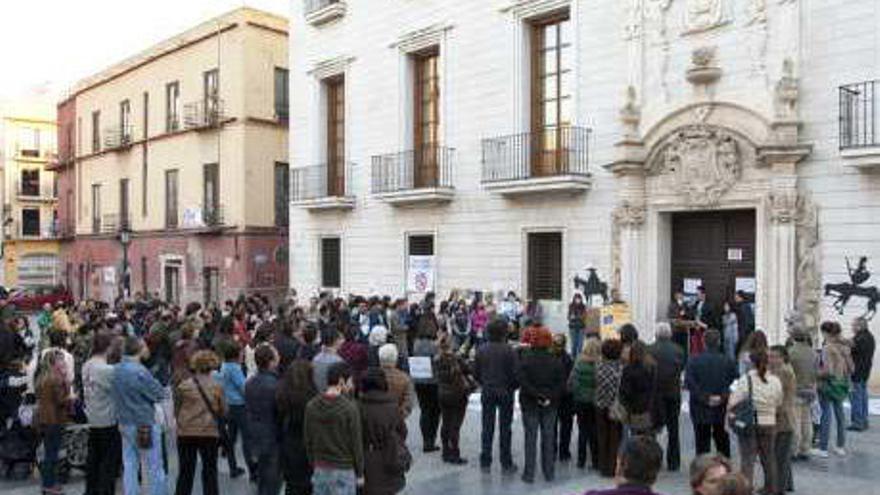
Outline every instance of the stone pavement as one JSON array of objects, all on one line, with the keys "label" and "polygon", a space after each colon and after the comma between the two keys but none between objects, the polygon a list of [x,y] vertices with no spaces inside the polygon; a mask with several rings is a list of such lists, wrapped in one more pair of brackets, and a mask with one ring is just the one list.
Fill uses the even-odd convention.
[{"label": "stone pavement", "polygon": [[[609,480],[602,479],[594,471],[577,469],[572,463],[557,464],[557,480],[546,484],[539,475],[535,484],[527,485],[521,482],[518,476],[501,476],[499,465],[495,464],[491,473],[483,473],[478,466],[480,435],[479,403],[474,395],[462,433],[462,454],[471,462],[466,466],[451,466],[441,462],[439,453],[427,455],[422,453],[417,409],[409,421],[410,434],[409,443],[414,456],[414,465],[408,476],[405,494],[422,495],[470,494],[477,495],[574,495],[590,489],[609,486]],[[880,420],[875,419],[875,429],[862,433],[847,432],[847,448],[849,453],[845,458],[835,457],[795,464],[795,477],[796,493],[807,495],[825,495],[850,493],[854,495],[880,493]],[[686,470],[678,473],[662,472],[656,491],[669,495],[683,495],[689,493]],[[256,491],[245,479],[229,480],[226,462],[220,459],[221,493],[231,495],[250,495]],[[31,495],[39,492],[38,482],[35,478],[27,482],[0,482],[0,492],[4,495]],[[689,419],[683,414],[681,421],[683,465],[686,469],[693,455],[693,435]],[[518,419],[515,424],[513,445],[515,462],[522,466],[523,439],[521,423]],[[69,495],[80,495],[83,491],[82,478],[77,477],[66,487]],[[169,493],[173,493],[173,481],[175,477],[175,462],[172,458],[172,473]],[[194,493],[201,493],[197,475]],[[666,437],[660,436],[661,445]]]}]

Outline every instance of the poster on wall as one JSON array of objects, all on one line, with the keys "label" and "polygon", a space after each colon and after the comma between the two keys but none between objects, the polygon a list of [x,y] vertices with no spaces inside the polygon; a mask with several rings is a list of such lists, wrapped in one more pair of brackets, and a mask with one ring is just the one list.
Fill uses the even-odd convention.
[{"label": "poster on wall", "polygon": [[424,255],[409,256],[409,260],[407,274],[407,291],[411,293],[417,293],[422,294],[434,290],[435,261],[434,256]]},{"label": "poster on wall", "polygon": [[756,282],[755,278],[743,277],[737,277],[736,279],[735,288],[737,292],[741,291],[748,294],[756,294]]},{"label": "poster on wall", "polygon": [[684,278],[683,283],[683,293],[686,295],[697,295],[698,289],[702,284],[702,279],[696,278]]},{"label": "poster on wall", "polygon": [[602,317],[602,323],[600,335],[603,340],[617,337],[616,331],[621,326],[632,321],[630,308],[628,304],[624,303],[616,303],[601,307]]}]

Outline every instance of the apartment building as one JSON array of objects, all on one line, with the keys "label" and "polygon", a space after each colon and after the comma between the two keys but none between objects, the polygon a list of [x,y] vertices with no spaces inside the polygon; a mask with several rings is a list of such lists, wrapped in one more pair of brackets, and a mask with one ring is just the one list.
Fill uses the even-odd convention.
[{"label": "apartment building", "polygon": [[0,168],[3,174],[2,189],[3,219],[2,238],[3,278],[2,285],[19,288],[50,288],[60,283],[57,213],[57,184],[55,175],[49,168],[49,164],[55,159],[56,149],[54,112],[50,106],[35,100],[20,102],[9,107],[0,118],[0,133],[4,134],[0,140]]},{"label": "apartment building", "polygon": [[236,297],[243,292],[277,295],[287,288],[288,159],[287,144],[287,22],[284,18],[249,8],[241,8],[201,24],[77,83],[70,97],[57,107],[62,155],[58,162],[61,203],[59,222],[63,231],[64,276],[77,296],[111,300],[122,293],[150,293],[172,302],[215,301]]},{"label": "apartment building", "polygon": [[717,307],[738,289],[753,294],[758,326],[767,329],[773,341],[785,340],[786,315],[795,309],[812,329],[821,318],[873,317],[880,296],[871,270],[880,253],[880,175],[880,128],[875,81],[880,73],[880,7],[875,1],[585,0],[405,0],[292,1],[291,30],[292,141],[291,285],[301,291],[328,289],[344,292],[418,295],[428,290],[516,291],[525,298],[541,300],[555,330],[563,331],[565,305],[593,267],[599,279],[586,288],[619,296],[648,337],[655,321],[664,319],[672,291],[704,287]]}]

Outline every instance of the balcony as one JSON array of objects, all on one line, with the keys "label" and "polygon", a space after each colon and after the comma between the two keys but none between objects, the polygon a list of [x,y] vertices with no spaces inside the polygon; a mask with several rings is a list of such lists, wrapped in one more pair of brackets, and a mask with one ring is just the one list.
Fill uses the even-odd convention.
[{"label": "balcony", "polygon": [[16,196],[19,201],[44,202],[53,202],[57,200],[57,191],[54,186],[48,186],[37,183],[20,180],[16,182]]},{"label": "balcony", "polygon": [[96,230],[102,234],[109,234],[114,235],[123,230],[131,230],[131,222],[129,214],[124,214],[115,213],[111,214],[106,214],[102,215],[98,229],[93,228],[93,234]]},{"label": "balcony", "polygon": [[350,190],[349,180],[353,164],[349,163],[341,164],[323,164],[291,169],[291,204],[296,207],[314,211],[327,210],[347,210],[355,207],[355,199]]},{"label": "balcony", "polygon": [[63,240],[70,239],[74,238],[76,234],[76,224],[74,220],[70,219],[68,220],[59,220],[57,223],[57,234],[58,238]]},{"label": "balcony", "polygon": [[213,205],[204,205],[201,210],[201,227],[207,232],[215,232],[221,230],[226,226],[224,214],[224,205],[215,204]]},{"label": "balcony", "polygon": [[869,167],[880,166],[880,115],[880,108],[878,108],[878,96],[876,92],[880,85],[880,81],[876,80],[840,86],[839,91],[839,146],[846,165],[857,167]]},{"label": "balcony", "polygon": [[129,125],[119,125],[103,129],[104,144],[103,149],[109,151],[125,151],[131,148],[133,141],[134,130],[132,125],[128,124]]},{"label": "balcony", "polygon": [[436,203],[452,201],[454,190],[452,183],[452,173],[454,148],[433,145],[418,149],[376,156],[372,157],[371,193],[377,198],[396,206],[401,206],[425,203]]},{"label": "balcony", "polygon": [[592,183],[588,165],[590,129],[575,127],[556,127],[537,132],[523,133],[482,140],[482,182],[485,189],[506,196],[528,195],[535,193],[561,193],[578,194],[590,189]]},{"label": "balcony", "polygon": [[285,105],[275,105],[274,110],[275,120],[280,123],[285,125],[289,120],[289,107]]},{"label": "balcony", "polygon": [[20,221],[14,221],[12,230],[16,239],[27,240],[53,240],[58,238],[59,231],[58,227],[55,223],[51,222],[47,225],[40,225],[40,223],[34,223],[26,224]]},{"label": "balcony", "polygon": [[318,26],[340,18],[344,16],[347,8],[346,2],[342,0],[304,0],[305,6],[304,10],[305,14],[305,18],[308,23],[314,26]]},{"label": "balcony", "polygon": [[223,124],[224,118],[224,109],[223,100],[218,98],[210,98],[187,104],[184,107],[184,125],[187,130],[203,130],[216,128]]}]

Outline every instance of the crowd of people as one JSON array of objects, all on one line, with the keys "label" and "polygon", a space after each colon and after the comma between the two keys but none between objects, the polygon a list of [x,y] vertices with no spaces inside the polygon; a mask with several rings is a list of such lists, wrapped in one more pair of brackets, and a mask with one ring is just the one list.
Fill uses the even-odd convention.
[{"label": "crowd of people", "polygon": [[[763,467],[763,493],[773,495],[795,490],[790,463],[828,455],[832,423],[837,426],[833,454],[846,455],[844,400],[852,400],[851,431],[868,428],[866,387],[875,346],[865,319],[853,321],[853,339],[846,339],[838,322],[822,323],[820,343],[808,330],[792,324],[786,344],[770,346],[763,330],[737,327],[732,302],[720,317],[713,317],[704,294],[691,306],[677,299],[670,308],[670,322],[657,323],[652,343],[644,342],[634,324],[625,324],[604,339],[587,322],[584,298],[577,294],[568,309],[568,332],[552,332],[545,324],[540,304],[522,303],[513,292],[498,301],[479,294],[466,298],[455,293],[439,302],[431,292],[421,300],[316,295],[301,304],[295,294],[274,307],[265,296],[244,297],[221,305],[190,303],[183,308],[141,295],[112,307],[91,301],[45,308],[35,318],[39,333],[9,305],[0,301],[0,383],[2,387],[0,441],[17,427],[34,426],[43,450],[38,462],[43,494],[62,495],[61,454],[70,425],[86,425],[86,495],[114,494],[120,477],[124,495],[136,495],[144,483],[152,495],[168,494],[168,453],[176,447],[178,460],[175,495],[191,494],[199,459],[202,491],[207,495],[219,494],[218,464],[224,456],[232,479],[247,475],[259,494],[393,494],[402,491],[414,459],[407,445],[419,444],[424,456],[437,452],[450,466],[468,463],[459,441],[471,394],[480,391],[482,431],[478,467],[490,472],[496,453],[502,473],[532,484],[540,473],[545,481],[554,481],[556,464],[570,462],[619,484],[607,494],[649,493],[663,464],[670,471],[681,470],[680,413],[685,389],[698,455],[690,468],[694,493],[705,495],[752,493],[755,463]],[[512,450],[514,412],[518,401],[524,434],[521,474]],[[672,321],[687,317],[701,323],[699,353]],[[410,441],[407,420],[418,404],[420,442]],[[732,434],[738,444],[738,470],[730,463]]]}]

